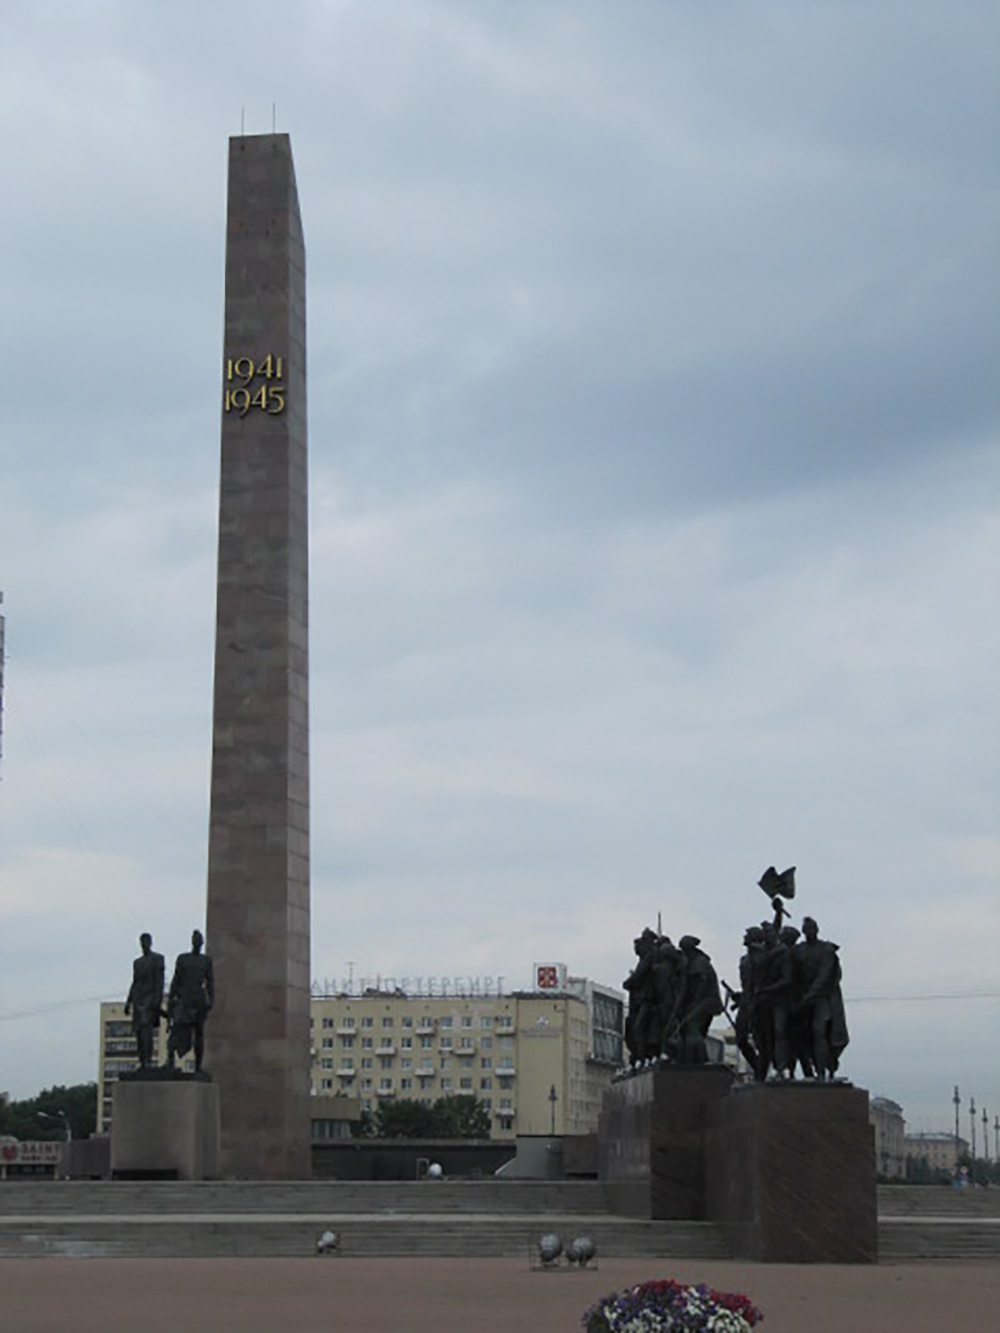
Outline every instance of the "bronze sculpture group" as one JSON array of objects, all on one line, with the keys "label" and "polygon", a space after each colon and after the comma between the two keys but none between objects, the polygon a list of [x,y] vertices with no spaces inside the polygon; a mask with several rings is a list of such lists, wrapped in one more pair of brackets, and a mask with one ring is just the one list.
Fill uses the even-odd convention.
[{"label": "bronze sculpture group", "polygon": [[795,895],[795,867],[780,873],[770,866],[758,882],[771,901],[774,918],[746,928],[738,991],[722,982],[734,1011],[724,1005],[714,967],[693,936],[684,936],[676,947],[669,938],[647,928],[634,943],[638,963],[623,984],[630,997],[624,1037],[632,1067],[653,1061],[696,1066],[706,1061],[706,1037],[712,1018],[724,1012],[734,1026],[736,1044],[755,1080],[793,1080],[798,1070],[803,1078],[825,1082],[835,1078],[848,1039],[838,945],[820,938],[816,920],[806,915],[800,929],[785,923],[789,915],[785,902]]},{"label": "bronze sculpture group", "polygon": [[625,1029],[625,1039],[632,1065],[659,1059],[686,1065],[705,1064],[707,1057],[706,1038],[712,1019],[723,1010],[717,975],[707,954],[700,949],[700,939],[686,934],[675,947],[668,936],[659,935],[648,928],[633,943],[638,962],[623,984],[629,995],[629,1006]]},{"label": "bronze sculpture group", "polygon": [[200,931],[194,930],[191,951],[178,955],[165,1009],[163,1005],[165,973],[163,955],[152,951],[152,937],[146,932],[140,936],[141,955],[133,962],[133,979],[125,1005],[125,1015],[131,1014],[141,1071],[154,1068],[154,1038],[162,1017],[166,1019],[168,1027],[167,1067],[173,1070],[177,1057],[182,1058],[193,1048],[196,1071],[201,1071],[204,1052],[204,1025],[214,1002],[214,971],[211,957],[203,952],[204,939]]}]

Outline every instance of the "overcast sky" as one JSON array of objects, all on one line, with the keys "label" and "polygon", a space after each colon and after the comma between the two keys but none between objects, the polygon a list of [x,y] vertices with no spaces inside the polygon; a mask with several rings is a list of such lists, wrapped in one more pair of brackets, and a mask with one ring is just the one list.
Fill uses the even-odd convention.
[{"label": "overcast sky", "polygon": [[96,1077],[99,998],[123,998],[142,929],[174,956],[205,916],[227,136],[278,129],[291,134],[307,243],[310,413],[313,976],[492,975],[526,987],[536,960],[619,985],[642,926],[699,935],[723,976],[734,981],[742,931],[768,908],[755,881],[767,865],[798,865],[797,915],[809,911],[842,950],[851,1039],[842,1072],[903,1104],[911,1128],[950,1128],[953,1088],[1000,1114],[998,308],[1000,16],[994,3],[586,3],[581,0],[492,3],[22,3],[0,0],[0,243],[2,247],[0,565],[7,635],[0,824],[0,1087],[16,1095]]}]

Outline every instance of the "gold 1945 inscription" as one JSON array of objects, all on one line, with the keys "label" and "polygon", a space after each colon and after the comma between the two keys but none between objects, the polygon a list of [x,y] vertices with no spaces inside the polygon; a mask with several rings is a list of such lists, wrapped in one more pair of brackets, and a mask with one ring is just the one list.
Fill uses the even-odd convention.
[{"label": "gold 1945 inscription", "polygon": [[249,355],[227,358],[225,372],[224,409],[225,413],[236,412],[242,419],[254,408],[271,415],[281,414],[285,408],[285,385],[283,381],[283,357],[269,353],[264,359],[255,362]]}]

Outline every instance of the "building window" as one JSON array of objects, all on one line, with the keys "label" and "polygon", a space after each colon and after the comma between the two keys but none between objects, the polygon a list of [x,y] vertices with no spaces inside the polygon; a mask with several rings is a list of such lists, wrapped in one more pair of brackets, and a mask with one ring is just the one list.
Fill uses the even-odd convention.
[{"label": "building window", "polygon": [[334,1021],[332,1017],[324,1016],[322,1019],[322,1028],[327,1030],[334,1028]]},{"label": "building window", "polygon": [[513,1117],[509,1115],[499,1115],[499,1121],[500,1129],[503,1131],[509,1131],[513,1129]]},{"label": "building window", "polygon": [[333,1086],[333,1080],[328,1078],[323,1078],[321,1081],[321,1088],[324,1090],[332,1090]]},{"label": "building window", "polygon": [[380,1046],[383,1048],[393,1048],[393,1039],[390,1037],[383,1037],[380,1042]]},{"label": "building window", "polygon": [[412,1069],[412,1059],[408,1057],[403,1057],[401,1060],[401,1068],[406,1069]]},{"label": "building window", "polygon": [[409,1036],[404,1036],[401,1040],[401,1045],[402,1049],[413,1049],[413,1039]]},{"label": "building window", "polygon": [[400,1086],[402,1090],[410,1090],[412,1087],[412,1078],[405,1077],[400,1080]]},{"label": "building window", "polygon": [[371,1090],[373,1086],[373,1081],[371,1077],[362,1079],[362,1087],[366,1090]]},{"label": "building window", "polygon": [[401,1020],[401,1025],[405,1028],[413,1028],[413,1017],[408,1015],[409,1016],[403,1016]]},{"label": "building window", "polygon": [[446,1057],[442,1057],[439,1062],[441,1070],[445,1070],[450,1068],[450,1060]]},{"label": "building window", "polygon": [[473,1056],[462,1056],[460,1059],[460,1066],[463,1068],[471,1068],[473,1064]]},{"label": "building window", "polygon": [[392,1017],[382,1017],[382,1028],[392,1028],[394,1025],[394,1021]]},{"label": "building window", "polygon": [[373,1038],[366,1036],[361,1038],[362,1049],[373,1049]]},{"label": "building window", "polygon": [[483,1036],[480,1040],[481,1049],[492,1049],[492,1037],[488,1036]]},{"label": "building window", "polygon": [[390,1069],[393,1065],[393,1056],[380,1056],[380,1067],[383,1069]]},{"label": "building window", "polygon": [[366,1016],[361,1018],[361,1028],[369,1029],[373,1027],[373,1018],[370,1016]]},{"label": "building window", "polygon": [[473,1047],[473,1039],[468,1036],[462,1036],[460,1040],[460,1047],[463,1049],[469,1049]]},{"label": "building window", "polygon": [[460,1090],[471,1090],[472,1086],[472,1079],[469,1077],[462,1077],[459,1081]]},{"label": "building window", "polygon": [[442,1050],[452,1050],[452,1038],[449,1036],[443,1036],[440,1041],[440,1046]]},{"label": "building window", "polygon": [[323,1037],[322,1040],[322,1049],[333,1049],[334,1041],[332,1037]]},{"label": "building window", "polygon": [[434,1040],[432,1036],[422,1036],[420,1039],[421,1049],[433,1049]]},{"label": "building window", "polygon": [[354,1029],[356,1025],[354,1017],[345,1017],[340,1022],[339,1027],[346,1029]]},{"label": "building window", "polygon": [[454,1023],[451,1016],[441,1017],[439,1021],[439,1027],[450,1029]]},{"label": "building window", "polygon": [[483,1057],[480,1062],[482,1069],[487,1070],[492,1067],[492,1061],[490,1057]]},{"label": "building window", "polygon": [[450,1091],[452,1084],[451,1078],[446,1077],[442,1077],[441,1082],[441,1086],[442,1092],[446,1092]]},{"label": "building window", "polygon": [[480,1020],[480,1026],[485,1029],[491,1028],[493,1021],[491,1016],[483,1016]]},{"label": "building window", "polygon": [[471,1015],[465,1015],[461,1017],[461,1024],[462,1028],[471,1028],[473,1021]]},{"label": "building window", "polygon": [[500,1110],[508,1109],[512,1107],[512,1099],[508,1098],[500,1098],[499,1103]]},{"label": "building window", "polygon": [[485,1077],[480,1079],[480,1088],[483,1090],[492,1090],[492,1079],[489,1077]]},{"label": "building window", "polygon": [[362,1069],[373,1069],[373,1059],[369,1057],[366,1057],[361,1059],[361,1065]]},{"label": "building window", "polygon": [[353,1049],[354,1040],[354,1036],[340,1036],[340,1042],[342,1049]]},{"label": "building window", "polygon": [[332,1069],[334,1063],[332,1058],[323,1058],[321,1062],[321,1067],[324,1069]]}]

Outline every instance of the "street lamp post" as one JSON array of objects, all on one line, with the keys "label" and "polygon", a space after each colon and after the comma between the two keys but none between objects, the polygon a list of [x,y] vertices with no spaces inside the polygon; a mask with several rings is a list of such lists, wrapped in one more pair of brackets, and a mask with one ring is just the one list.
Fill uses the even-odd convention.
[{"label": "street lamp post", "polygon": [[954,1170],[957,1179],[959,1172],[960,1139],[959,1124],[959,1112],[961,1103],[961,1099],[959,1095],[959,1088],[955,1084],[954,1093],[952,1100],[955,1108],[955,1131],[954,1135],[955,1143],[955,1161]]},{"label": "street lamp post", "polygon": [[989,1126],[987,1109],[984,1105],[982,1112],[983,1136],[983,1149],[984,1157],[988,1162],[989,1158],[989,1142],[988,1138]]},{"label": "street lamp post", "polygon": [[974,1168],[976,1153],[976,1131],[975,1108],[974,1097],[970,1097],[969,1105],[969,1109],[971,1132],[971,1162]]},{"label": "street lamp post", "polygon": [[558,1100],[556,1089],[554,1084],[552,1084],[548,1096],[550,1102],[551,1114],[551,1136],[555,1137],[555,1124],[556,1104]]},{"label": "street lamp post", "polygon": [[70,1123],[67,1114],[62,1110],[58,1110],[53,1113],[49,1113],[39,1110],[37,1113],[38,1118],[44,1121],[55,1120],[62,1120],[65,1133],[65,1142],[72,1142],[72,1136]]}]

